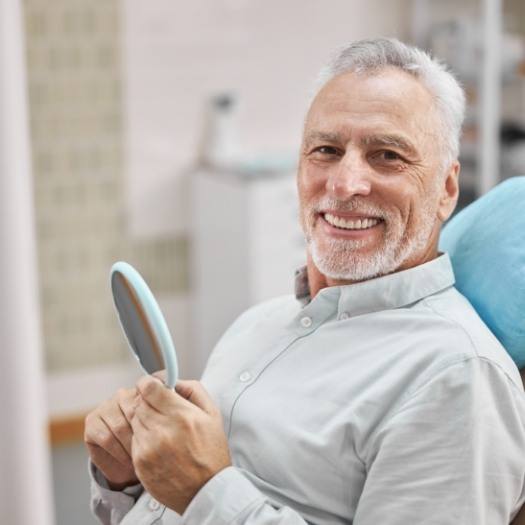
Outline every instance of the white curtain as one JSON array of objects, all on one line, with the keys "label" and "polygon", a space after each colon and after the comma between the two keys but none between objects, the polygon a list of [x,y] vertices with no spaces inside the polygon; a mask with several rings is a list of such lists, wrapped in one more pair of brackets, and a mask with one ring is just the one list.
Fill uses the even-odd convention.
[{"label": "white curtain", "polygon": [[51,494],[49,448],[47,438],[43,365],[40,335],[33,208],[25,67],[21,7],[20,0],[0,0],[0,523],[23,525],[51,525],[53,521]]}]

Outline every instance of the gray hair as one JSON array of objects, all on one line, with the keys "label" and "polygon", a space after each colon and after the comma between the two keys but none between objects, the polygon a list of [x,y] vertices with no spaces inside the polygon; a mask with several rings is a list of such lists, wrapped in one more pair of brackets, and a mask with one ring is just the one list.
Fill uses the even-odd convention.
[{"label": "gray hair", "polygon": [[375,73],[389,66],[398,68],[417,78],[428,90],[433,98],[437,112],[442,124],[441,134],[445,158],[443,162],[447,165],[458,157],[462,123],[464,119],[465,109],[465,95],[463,89],[457,80],[445,65],[421,49],[407,45],[396,39],[390,38],[378,38],[353,42],[338,49],[320,73],[317,86],[319,89],[330,80],[337,76],[347,72],[362,73]]}]

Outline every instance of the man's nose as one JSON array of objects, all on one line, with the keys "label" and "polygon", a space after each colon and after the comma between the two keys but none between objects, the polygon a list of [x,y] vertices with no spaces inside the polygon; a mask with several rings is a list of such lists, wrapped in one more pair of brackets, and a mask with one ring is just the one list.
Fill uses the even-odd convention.
[{"label": "man's nose", "polygon": [[338,200],[347,200],[356,195],[368,195],[371,190],[369,167],[365,160],[361,158],[357,152],[347,152],[332,172],[327,181],[326,186],[326,191]]}]

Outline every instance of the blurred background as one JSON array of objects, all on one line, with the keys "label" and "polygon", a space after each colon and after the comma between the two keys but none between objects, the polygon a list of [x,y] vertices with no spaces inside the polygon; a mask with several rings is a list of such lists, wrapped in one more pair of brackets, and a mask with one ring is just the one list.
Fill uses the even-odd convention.
[{"label": "blurred background", "polygon": [[[293,291],[293,270],[304,262],[303,241],[297,222],[294,176],[302,123],[318,71],[334,48],[353,39],[390,35],[420,45],[448,62],[466,88],[469,104],[461,152],[462,207],[504,178],[525,173],[525,3],[521,0],[325,0],[212,0],[143,2],[138,0],[0,0],[0,271],[0,351],[5,358],[0,389],[5,417],[0,444],[2,476],[0,519],[1,523],[94,524],[88,508],[87,455],[82,444],[83,420],[88,411],[120,387],[132,385],[140,374],[126,347],[112,305],[108,276],[112,263],[122,258],[137,267],[150,285],[168,321],[178,353],[182,377],[199,377],[207,356],[223,330],[246,306],[269,297]],[[19,510],[32,501],[33,510]]]}]

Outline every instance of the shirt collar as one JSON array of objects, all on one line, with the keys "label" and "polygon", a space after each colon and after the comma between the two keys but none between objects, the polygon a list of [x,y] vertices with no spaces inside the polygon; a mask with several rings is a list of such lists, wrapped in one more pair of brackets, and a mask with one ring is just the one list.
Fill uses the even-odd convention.
[{"label": "shirt collar", "polygon": [[338,299],[338,312],[353,316],[406,306],[441,291],[454,285],[455,279],[449,256],[445,253],[430,261],[412,268],[354,284],[325,288],[319,291],[313,301],[311,300],[306,266],[296,271],[295,284],[296,297],[303,306],[324,300],[323,296],[327,294],[333,296],[337,291]]}]

